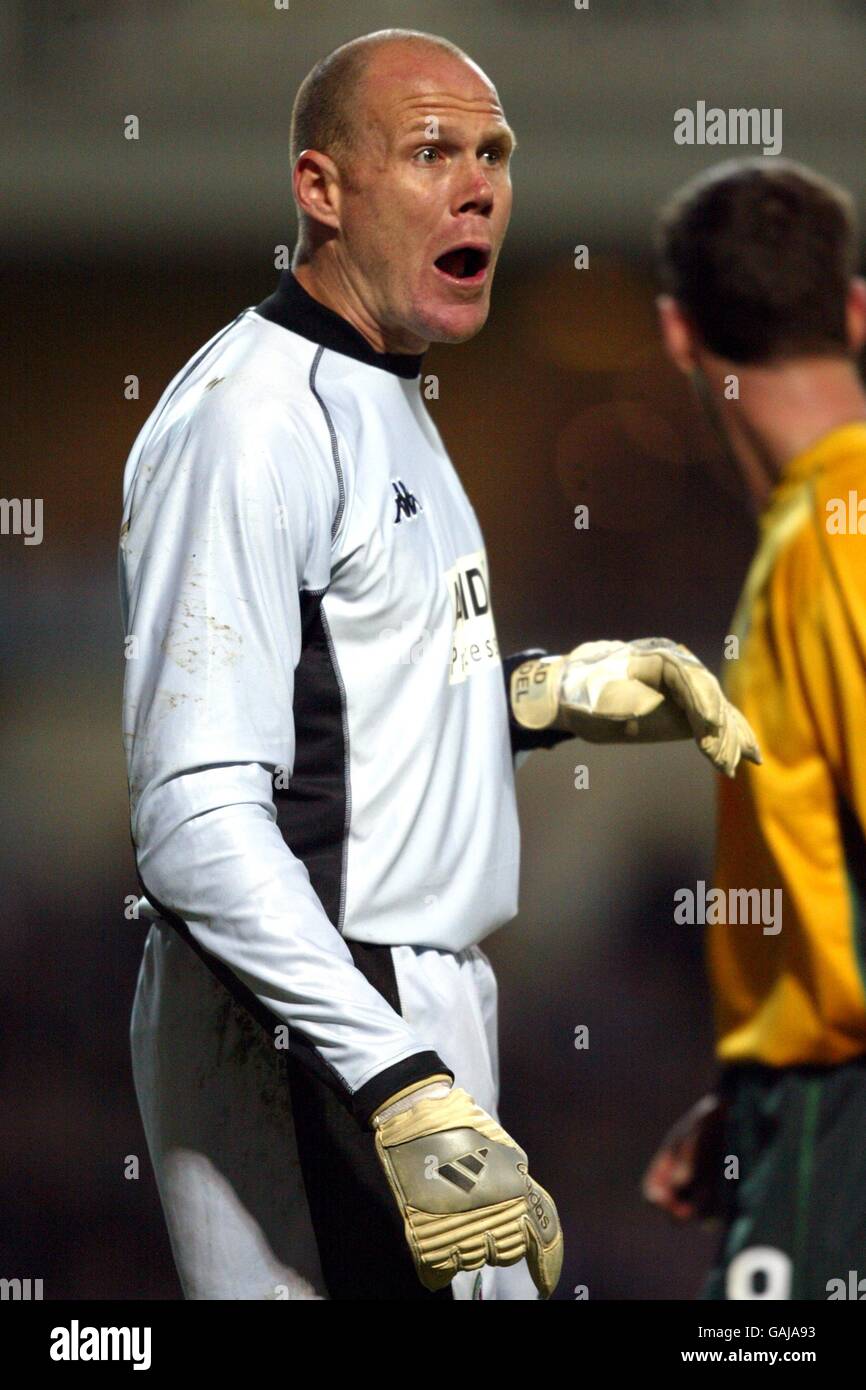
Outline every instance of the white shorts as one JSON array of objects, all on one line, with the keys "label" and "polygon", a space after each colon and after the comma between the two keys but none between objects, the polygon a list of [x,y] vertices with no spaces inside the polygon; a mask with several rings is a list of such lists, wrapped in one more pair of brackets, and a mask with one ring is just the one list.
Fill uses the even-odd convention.
[{"label": "white shorts", "polygon": [[[322,1299],[330,1297],[323,1275],[316,1233],[307,1198],[283,1058],[263,1031],[169,923],[155,921],[146,940],[131,1019],[132,1066],[137,1097],[183,1294],[189,1300]],[[457,953],[396,945],[391,951],[402,1013],[423,1046],[434,1049],[455,1073],[455,1082],[498,1119],[497,984],[491,964],[478,945]],[[451,1297],[458,1299],[538,1299],[525,1260],[513,1266],[460,1273],[451,1281]],[[358,1298],[376,1298],[375,1289],[358,1289]]]}]

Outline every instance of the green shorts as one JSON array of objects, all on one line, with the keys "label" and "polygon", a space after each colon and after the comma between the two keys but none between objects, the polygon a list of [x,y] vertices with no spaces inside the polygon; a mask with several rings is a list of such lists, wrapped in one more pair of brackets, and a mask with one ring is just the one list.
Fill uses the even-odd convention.
[{"label": "green shorts", "polygon": [[724,1145],[724,1163],[729,1176],[722,1178],[725,1226],[720,1254],[701,1297],[723,1300],[791,1299],[795,1300],[866,1299],[866,1056],[834,1067],[773,1068],[755,1065],[731,1067],[725,1071],[721,1088],[729,1103]]}]

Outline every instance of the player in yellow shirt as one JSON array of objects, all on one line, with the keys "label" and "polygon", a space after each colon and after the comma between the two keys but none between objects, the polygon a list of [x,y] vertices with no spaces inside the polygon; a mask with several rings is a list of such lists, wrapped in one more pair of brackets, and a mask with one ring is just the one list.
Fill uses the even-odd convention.
[{"label": "player in yellow shirt", "polygon": [[720,1076],[716,1094],[704,1098],[668,1135],[643,1179],[646,1197],[679,1219],[718,1214],[724,1221],[722,1248],[704,1296],[721,1299],[866,1297],[866,399],[856,360],[866,338],[866,285],[853,275],[856,240],[851,198],[811,171],[787,161],[740,160],[717,166],[678,193],[660,218],[661,327],[668,354],[691,378],[743,479],[759,522],[759,541],[730,630],[740,645],[722,684],[755,729],[764,763],[720,787],[714,909],[706,914]]}]

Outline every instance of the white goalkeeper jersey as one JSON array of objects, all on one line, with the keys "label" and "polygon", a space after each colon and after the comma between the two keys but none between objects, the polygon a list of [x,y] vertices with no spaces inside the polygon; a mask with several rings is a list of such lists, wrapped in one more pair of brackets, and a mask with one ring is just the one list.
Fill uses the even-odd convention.
[{"label": "white goalkeeper jersey", "polygon": [[344,940],[459,950],[483,938],[517,913],[519,843],[512,756],[516,748],[494,622],[487,562],[479,523],[421,398],[421,357],[376,353],[356,330],[307,294],[291,272],[284,272],[275,294],[216,334],[171,382],[137,437],[125,470],[120,565],[126,648],[124,719],[133,842],[144,892],[140,911],[178,922],[279,1020],[301,1034],[363,1109],[422,1075],[448,1070],[355,967]]}]

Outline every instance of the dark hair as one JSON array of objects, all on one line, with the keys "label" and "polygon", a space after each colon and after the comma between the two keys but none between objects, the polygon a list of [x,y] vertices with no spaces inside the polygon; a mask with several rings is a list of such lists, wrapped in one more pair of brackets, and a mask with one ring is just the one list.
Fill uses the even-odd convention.
[{"label": "dark hair", "polygon": [[771,163],[759,158],[726,162],[707,171],[678,191],[661,213],[656,234],[661,287],[683,305],[710,351],[737,363],[756,364],[805,355],[847,355],[846,294],[856,263],[856,229],[853,202],[847,192],[803,165],[776,159]]}]

